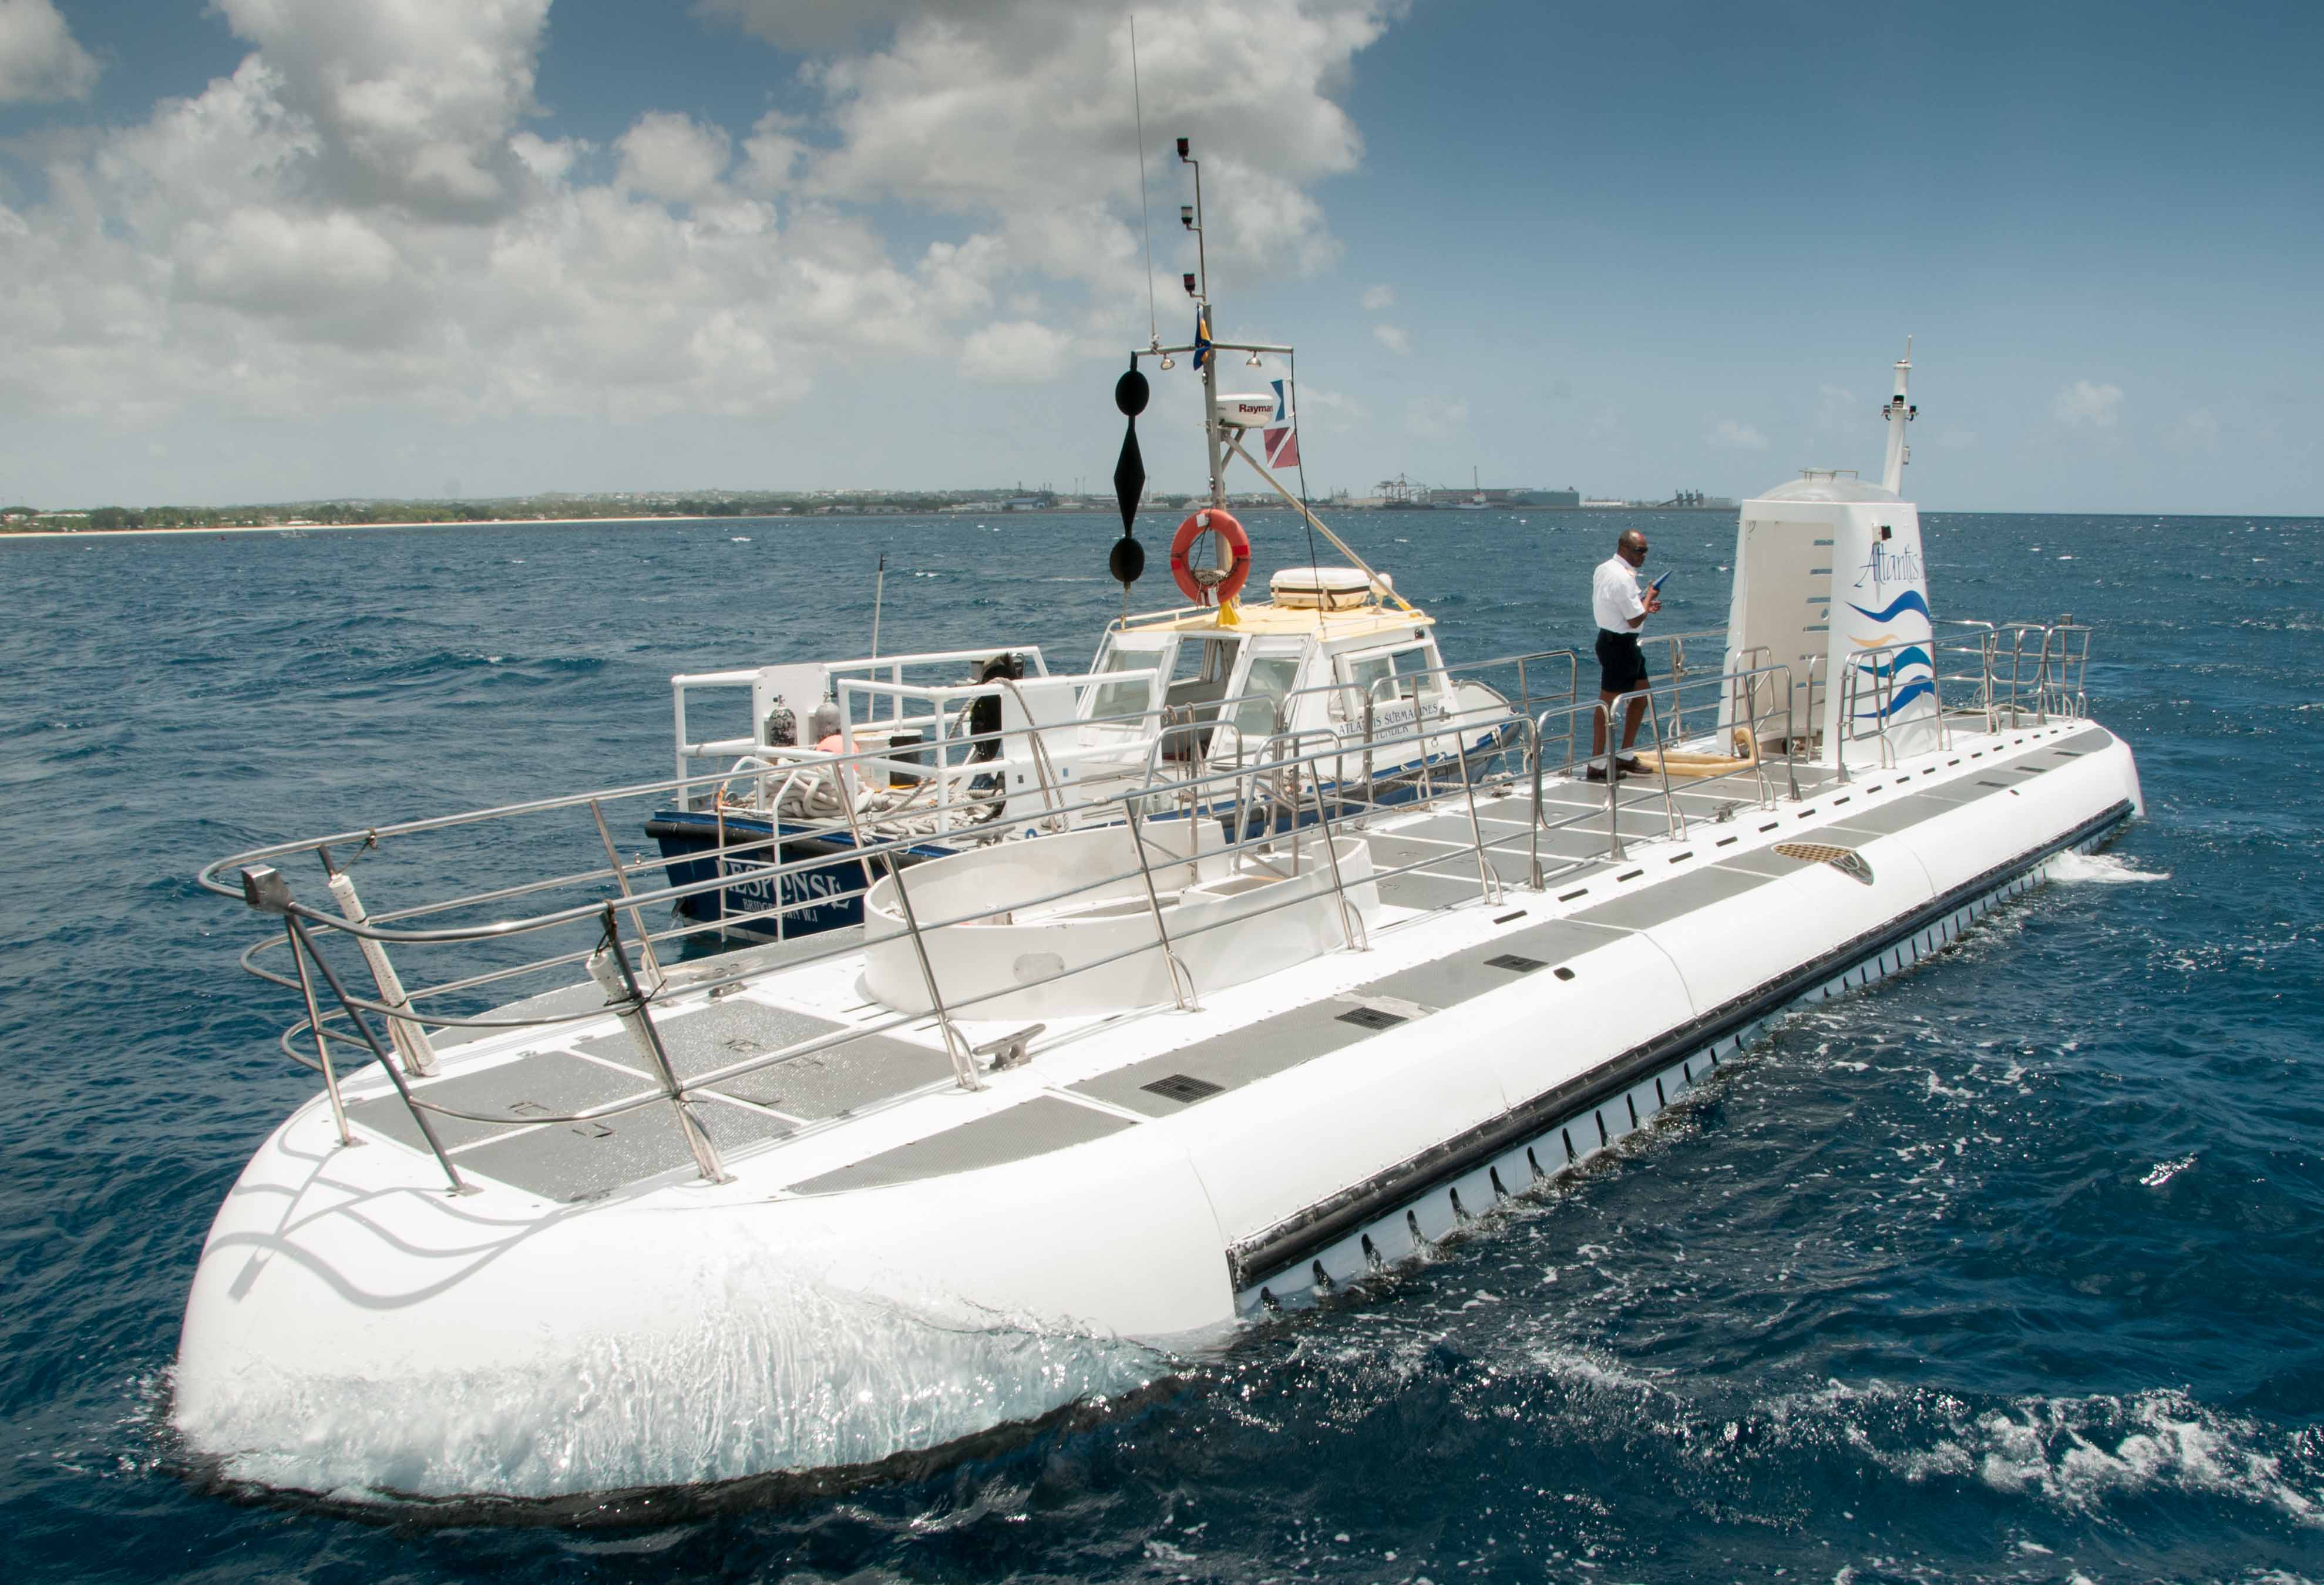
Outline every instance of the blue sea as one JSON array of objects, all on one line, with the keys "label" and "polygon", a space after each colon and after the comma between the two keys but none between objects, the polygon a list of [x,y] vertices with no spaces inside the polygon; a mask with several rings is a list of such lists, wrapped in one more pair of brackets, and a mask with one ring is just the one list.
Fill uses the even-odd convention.
[{"label": "blue sea", "polygon": [[[233,963],[257,921],[191,884],[203,862],[264,841],[669,773],[670,673],[863,652],[885,552],[884,649],[1041,641],[1055,667],[1081,666],[1121,596],[1103,573],[1113,522],[1064,516],[595,524],[0,542],[0,771],[9,823],[0,868],[0,1578],[9,1581],[1234,1580],[1238,1581],[2324,1580],[2324,520],[1929,514],[1930,587],[1940,616],[2075,616],[2098,627],[2091,709],[2138,750],[2149,810],[2109,851],[1997,915],[1959,948],[1850,1000],[1801,1012],[1663,1126],[1414,1269],[1164,1371],[1152,1387],[855,1482],[750,1481],[552,1507],[320,1505],[220,1489],[178,1454],[166,1423],[184,1289],[209,1217],[250,1151],[310,1087],[272,1044],[290,1009]],[[1441,621],[1454,660],[1586,640],[1588,571],[1625,522],[1647,528],[1675,622],[1723,622],[1731,519],[1482,513],[1351,514],[1345,531]],[[1286,516],[1253,521],[1262,569],[1306,556]],[[1157,517],[1140,607],[1167,604]]]}]

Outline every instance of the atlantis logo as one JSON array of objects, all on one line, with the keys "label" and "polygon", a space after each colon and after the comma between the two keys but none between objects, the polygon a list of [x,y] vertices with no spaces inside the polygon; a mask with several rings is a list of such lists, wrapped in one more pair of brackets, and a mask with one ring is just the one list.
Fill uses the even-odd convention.
[{"label": "atlantis logo", "polygon": [[1876,541],[1852,587],[1860,590],[1869,585],[1877,600],[1886,581],[1921,581],[1925,576],[1918,548],[1899,549],[1884,541]]}]

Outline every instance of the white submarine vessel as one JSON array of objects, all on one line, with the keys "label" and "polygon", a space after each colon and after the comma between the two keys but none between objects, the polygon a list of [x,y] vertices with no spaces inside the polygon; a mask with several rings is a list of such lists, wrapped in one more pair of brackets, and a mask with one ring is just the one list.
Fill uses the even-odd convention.
[{"label": "white submarine vessel", "polygon": [[[544,1497],[880,1463],[1148,1381],[1172,1360],[1489,1224],[1495,1209],[1654,1123],[1789,1010],[1914,966],[2141,811],[2132,751],[2086,713],[2087,630],[2070,622],[1939,625],[1932,615],[1918,512],[1902,495],[1909,362],[1898,363],[1882,484],[1813,472],[1741,505],[1728,629],[1691,671],[1674,644],[1644,695],[1647,775],[1584,779],[1594,695],[1571,652],[1546,649],[1481,690],[1455,668],[1368,668],[1414,640],[1373,568],[1320,569],[1268,604],[1193,607],[1130,631],[1365,632],[1305,717],[1277,696],[1247,715],[1225,700],[1207,752],[1057,797],[1088,805],[1019,838],[881,871],[857,928],[689,959],[678,948],[715,927],[671,911],[687,889],[614,848],[607,810],[653,808],[671,782],[280,843],[217,862],[201,878],[271,920],[244,964],[299,999],[284,1046],[324,1082],[257,1149],[215,1218],[189,1294],[170,1414],[185,1447],[231,1479],[317,1492]],[[453,841],[471,886],[483,851],[529,862],[558,824],[588,857],[569,872],[516,871],[456,898],[355,898],[348,861]],[[1469,714],[1517,723],[1499,760],[1372,797],[1370,768],[1463,761]],[[1214,502],[1246,439],[1212,389],[1214,355],[1203,366]],[[910,841],[866,838],[856,851],[878,861]]]}]

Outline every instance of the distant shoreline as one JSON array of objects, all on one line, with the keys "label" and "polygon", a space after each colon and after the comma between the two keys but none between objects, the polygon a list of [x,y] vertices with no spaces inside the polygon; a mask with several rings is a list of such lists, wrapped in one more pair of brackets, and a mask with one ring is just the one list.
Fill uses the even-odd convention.
[{"label": "distant shoreline", "polygon": [[189,537],[353,531],[394,529],[521,526],[576,526],[591,523],[696,522],[730,521],[740,522],[771,521],[764,518],[717,518],[706,516],[641,516],[609,518],[426,521],[359,523],[190,526],[182,528],[52,530],[13,530],[0,533],[0,542],[19,539],[79,539],[140,537]]},{"label": "distant shoreline", "polygon": [[[194,526],[169,528],[0,530],[0,541],[151,537],[189,537],[354,531],[378,530],[530,526],[561,527],[597,524],[807,521],[841,518],[850,521],[875,521],[891,518],[973,517],[979,513],[947,511],[921,512],[884,511],[866,513],[793,512],[751,515],[649,515],[611,517],[417,521],[383,522]],[[1524,505],[1490,508],[1506,513],[1537,512],[1606,513],[1629,511],[1732,513],[1736,507],[1578,507]],[[1006,517],[1114,515],[1111,508],[996,508],[982,516]],[[1318,509],[1342,511],[1433,514],[1448,509],[1356,506],[1317,502]],[[1139,516],[1166,516],[1178,508],[1140,507]],[[1286,507],[1240,507],[1243,511],[1291,511]]]}]

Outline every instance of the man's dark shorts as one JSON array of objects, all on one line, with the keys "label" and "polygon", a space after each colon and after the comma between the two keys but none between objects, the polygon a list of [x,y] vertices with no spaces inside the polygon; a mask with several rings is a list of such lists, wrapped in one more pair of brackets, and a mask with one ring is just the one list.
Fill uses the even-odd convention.
[{"label": "man's dark shorts", "polygon": [[1596,643],[1596,655],[1601,669],[1600,692],[1620,696],[1646,686],[1649,677],[1637,633],[1618,633],[1600,630]]}]

